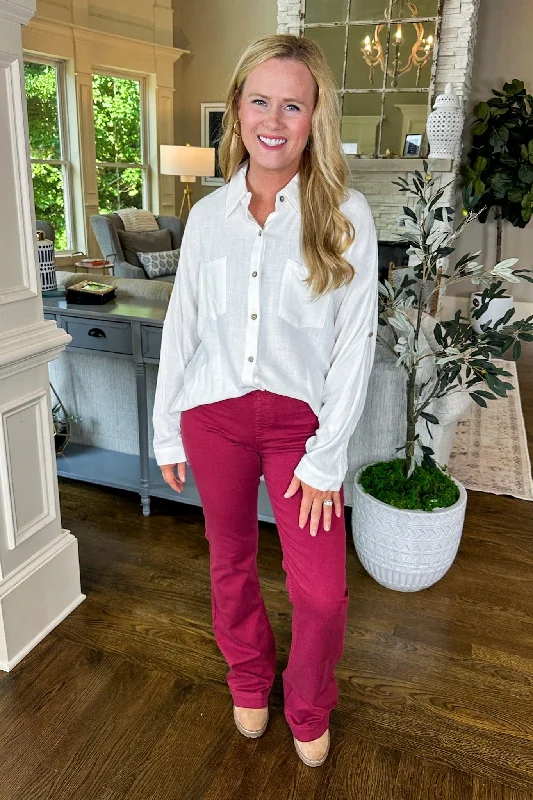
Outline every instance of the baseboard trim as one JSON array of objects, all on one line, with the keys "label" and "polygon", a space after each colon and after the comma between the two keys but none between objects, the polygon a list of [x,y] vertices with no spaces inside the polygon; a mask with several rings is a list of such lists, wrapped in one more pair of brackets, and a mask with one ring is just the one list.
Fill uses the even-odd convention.
[{"label": "baseboard trim", "polygon": [[78,542],[68,529],[62,529],[62,532],[11,573],[4,580],[0,580],[0,601],[28,577],[42,567],[49,561],[57,555],[74,541]]},{"label": "baseboard trim", "polygon": [[68,606],[51,622],[23,648],[11,659],[7,662],[0,661],[0,670],[9,672],[36,646],[56,627],[79,605],[86,599],[86,595],[80,592],[80,595]]},{"label": "baseboard trim", "polygon": [[81,592],[77,539],[67,530],[63,529],[60,534],[0,582],[0,670],[9,672],[41,641],[73,611],[87,596]]}]

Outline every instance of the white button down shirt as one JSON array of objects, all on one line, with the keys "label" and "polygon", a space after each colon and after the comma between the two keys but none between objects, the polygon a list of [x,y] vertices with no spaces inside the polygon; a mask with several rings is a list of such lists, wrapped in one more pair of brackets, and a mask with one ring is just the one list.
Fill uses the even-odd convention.
[{"label": "white button down shirt", "polygon": [[255,390],[265,390],[306,401],[318,417],[319,427],[306,443],[306,451],[295,470],[297,477],[318,490],[339,490],[346,474],[348,441],[362,413],[375,351],[378,314],[378,271],[377,238],[370,208],[362,193],[352,189],[341,210],[354,224],[357,238],[344,255],[357,272],[351,282],[314,299],[302,279],[308,274],[300,248],[301,223],[298,174],[276,195],[275,208],[261,228],[248,209],[251,196],[246,183],[248,161],[243,162],[230,181],[192,206],[182,241],[179,264],[163,330],[153,416],[155,457],[159,465],[187,461],[179,429],[182,410],[242,395]]}]

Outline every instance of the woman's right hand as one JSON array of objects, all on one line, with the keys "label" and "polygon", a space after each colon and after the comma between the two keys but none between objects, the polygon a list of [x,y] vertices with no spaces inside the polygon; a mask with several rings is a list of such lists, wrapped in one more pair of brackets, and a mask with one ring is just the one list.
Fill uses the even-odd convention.
[{"label": "woman's right hand", "polygon": [[[186,479],[186,462],[180,462],[176,464],[161,465],[161,469],[164,480],[171,488],[178,492],[183,491],[183,484]],[[177,468],[177,476],[176,473],[176,466]]]}]

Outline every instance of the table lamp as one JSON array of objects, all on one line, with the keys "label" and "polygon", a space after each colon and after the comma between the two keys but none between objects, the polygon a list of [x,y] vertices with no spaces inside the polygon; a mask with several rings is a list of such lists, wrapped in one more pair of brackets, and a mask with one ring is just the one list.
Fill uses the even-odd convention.
[{"label": "table lamp", "polygon": [[186,184],[183,195],[179,215],[181,217],[186,200],[189,212],[191,208],[191,190],[189,184],[196,181],[197,176],[215,176],[215,148],[199,147],[193,147],[188,144],[184,146],[168,145],[160,145],[160,170],[162,174],[171,175],[179,175],[181,182]]}]

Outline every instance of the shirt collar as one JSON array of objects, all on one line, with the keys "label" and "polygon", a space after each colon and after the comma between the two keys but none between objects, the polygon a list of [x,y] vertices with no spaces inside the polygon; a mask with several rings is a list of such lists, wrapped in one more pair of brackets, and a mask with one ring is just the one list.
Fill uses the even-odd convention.
[{"label": "shirt collar", "polygon": [[[229,181],[225,207],[225,217],[229,216],[249,192],[246,182],[246,176],[250,159],[246,159],[238,168]],[[289,200],[296,210],[300,212],[299,182],[300,180],[299,173],[296,173],[286,186],[277,193],[276,198],[278,198],[282,195]]]}]

